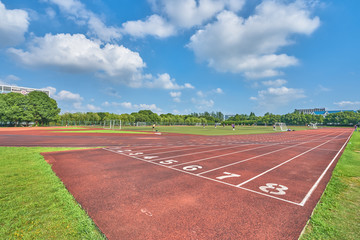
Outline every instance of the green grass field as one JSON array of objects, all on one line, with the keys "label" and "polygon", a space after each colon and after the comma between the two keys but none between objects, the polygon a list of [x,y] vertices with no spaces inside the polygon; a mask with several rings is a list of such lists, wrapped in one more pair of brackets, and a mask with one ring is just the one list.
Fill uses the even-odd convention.
[{"label": "green grass field", "polygon": [[360,132],[355,132],[349,142],[336,167],[333,172],[333,175],[320,201],[316,207],[307,227],[300,239],[302,240],[333,239],[359,239],[360,233]]},{"label": "green grass field", "polygon": [[77,203],[73,197],[67,190],[59,178],[55,175],[50,166],[43,158],[39,152],[60,151],[69,150],[69,148],[51,148],[33,147],[29,148],[19,147],[0,147],[0,181],[1,185],[0,190],[0,239],[106,239],[97,229],[92,220],[88,217],[86,213]]},{"label": "green grass field", "polygon": [[[235,135],[252,134],[275,133],[279,131],[274,131],[272,126],[236,126],[234,131],[231,126],[227,126],[223,127],[218,125],[216,129],[214,126],[206,126],[205,128],[201,126],[156,126],[156,130],[161,133],[178,133],[183,134],[206,135]],[[121,130],[117,127],[119,129],[107,130],[96,130],[98,129],[91,130],[91,128],[81,129],[78,131],[67,131],[61,130],[62,133],[67,132],[72,133],[76,132],[89,133],[132,133],[136,134],[141,133],[141,134],[154,132],[151,126],[139,127],[127,126],[123,126]],[[303,126],[289,126],[290,129],[297,131],[302,130],[307,130],[311,128]]]}]

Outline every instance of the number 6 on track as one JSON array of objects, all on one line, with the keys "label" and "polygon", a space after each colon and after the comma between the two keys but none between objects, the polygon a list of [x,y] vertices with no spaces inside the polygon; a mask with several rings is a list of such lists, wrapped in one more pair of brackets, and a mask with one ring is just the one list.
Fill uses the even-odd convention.
[{"label": "number 6 on track", "polygon": [[196,165],[191,165],[189,166],[183,167],[183,170],[190,171],[194,171],[200,169],[202,169],[202,166]]}]

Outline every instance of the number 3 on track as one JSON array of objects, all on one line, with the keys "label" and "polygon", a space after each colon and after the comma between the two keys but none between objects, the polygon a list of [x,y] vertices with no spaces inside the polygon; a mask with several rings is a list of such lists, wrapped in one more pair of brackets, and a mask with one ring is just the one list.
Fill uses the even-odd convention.
[{"label": "number 3 on track", "polygon": [[259,187],[260,189],[261,190],[268,193],[276,195],[285,195],[286,193],[285,191],[289,189],[285,186],[279,184],[271,183],[267,183],[266,186],[263,186]]}]

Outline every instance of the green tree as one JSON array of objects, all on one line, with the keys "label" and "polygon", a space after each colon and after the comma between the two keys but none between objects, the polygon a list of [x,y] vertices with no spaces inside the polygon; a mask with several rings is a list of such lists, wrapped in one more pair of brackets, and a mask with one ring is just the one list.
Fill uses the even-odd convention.
[{"label": "green tree", "polygon": [[31,107],[32,114],[36,123],[40,123],[41,125],[46,124],[47,124],[51,121],[56,121],[58,118],[60,112],[60,108],[58,108],[57,102],[53,99],[49,97],[46,93],[37,91],[33,91],[28,94],[27,97],[29,97],[29,103]]}]

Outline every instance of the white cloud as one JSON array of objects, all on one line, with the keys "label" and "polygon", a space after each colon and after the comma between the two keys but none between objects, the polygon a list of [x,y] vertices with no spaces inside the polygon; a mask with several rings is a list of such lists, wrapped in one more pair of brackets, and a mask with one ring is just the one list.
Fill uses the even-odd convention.
[{"label": "white cloud", "polygon": [[278,80],[274,80],[262,81],[262,83],[264,86],[273,87],[279,87],[287,83],[287,81],[283,79],[276,79]]},{"label": "white cloud", "polygon": [[141,85],[142,77],[141,72],[145,65],[142,59],[137,52],[133,52],[123,46],[108,44],[102,46],[99,42],[93,41],[80,34],[60,34],[54,35],[46,33],[45,37],[38,37],[33,39],[29,44],[28,51],[12,48],[7,51],[12,55],[17,58],[17,60],[25,65],[32,67],[52,67],[60,71],[73,72],[83,72],[103,74],[114,81],[125,84],[132,87],[136,87]]},{"label": "white cloud", "polygon": [[[339,102],[334,102],[334,104],[341,108],[350,108],[350,110],[355,110],[360,109],[360,101],[341,101]],[[347,109],[342,109],[345,110]]]},{"label": "white cloud", "polygon": [[102,20],[91,11],[87,10],[84,4],[77,0],[47,0],[50,2],[57,5],[63,13],[67,14],[70,20],[72,20],[79,25],[83,25],[87,24],[89,29],[89,34],[97,36],[101,40],[108,42],[112,40],[121,38],[121,32],[120,28],[116,27],[107,27]]},{"label": "white cloud", "polygon": [[191,100],[194,105],[195,103],[195,106],[196,108],[201,110],[208,109],[213,107],[215,102],[213,100],[199,99],[192,98]]},{"label": "white cloud", "polygon": [[284,54],[277,54],[281,48],[294,43],[290,37],[295,34],[300,34],[309,35],[319,27],[320,21],[318,17],[310,18],[311,13],[307,6],[300,0],[286,5],[279,1],[265,1],[256,7],[255,14],[245,19],[229,11],[223,11],[217,15],[217,19],[215,22],[208,24],[202,29],[198,30],[191,38],[188,47],[193,50],[198,59],[207,62],[209,66],[219,71],[224,72],[242,73],[249,78],[257,78],[277,76],[283,73],[277,69],[295,65],[299,62],[295,57]]},{"label": "white cloud", "polygon": [[202,97],[202,98],[206,96],[202,91],[197,91],[196,95],[197,93],[197,96]]},{"label": "white cloud", "polygon": [[10,10],[6,9],[5,5],[0,1],[0,47],[5,47],[14,46],[24,41],[24,34],[27,32],[29,24],[29,17],[27,12],[23,10],[18,9]]},{"label": "white cloud", "polygon": [[173,101],[178,103],[182,101],[181,100],[180,98],[182,93],[180,92],[170,92],[170,95],[173,99]]},{"label": "white cloud", "polygon": [[84,106],[83,104],[84,98],[79,95],[81,94],[71,92],[66,90],[61,90],[58,94],[56,88],[49,86],[45,88],[42,89],[51,91],[50,92],[50,96],[57,101],[59,105],[63,110],[64,106],[69,112],[86,111],[99,111],[102,109],[92,104],[87,104]]},{"label": "white cloud", "polygon": [[216,14],[224,9],[228,9],[233,11],[237,11],[241,9],[245,1],[243,0],[182,0],[183,1],[175,0],[160,0],[158,1],[151,1],[154,10],[161,10],[170,20],[173,24],[179,27],[184,28],[190,28],[197,25],[200,25],[214,17]]},{"label": "white cloud", "polygon": [[211,91],[217,94],[223,94],[224,93],[222,89],[221,88],[217,88]]},{"label": "white cloud", "polygon": [[268,111],[276,110],[278,108],[289,104],[290,102],[301,99],[306,97],[303,90],[302,89],[288,88],[284,86],[276,88],[272,87],[271,87],[265,90],[262,90],[258,91],[258,96],[256,97],[250,97],[250,100],[257,101],[259,107],[265,109]]},{"label": "white cloud", "polygon": [[63,90],[58,93],[59,94],[54,94],[53,97],[55,100],[64,101],[74,101],[79,102],[83,101],[83,98],[79,95],[81,94],[73,93],[72,92],[65,90]]},{"label": "white cloud", "polygon": [[188,88],[192,89],[194,88],[190,83],[186,83],[183,85],[178,85],[175,81],[175,79],[172,79],[168,73],[163,73],[165,74],[158,74],[157,78],[149,77],[151,79],[144,82],[144,86],[150,88],[159,88],[163,89],[176,90]]},{"label": "white cloud", "polygon": [[132,110],[150,110],[156,112],[162,112],[162,110],[154,104],[133,104],[130,102],[112,102],[110,103],[106,101],[106,102],[103,103],[102,106],[107,107],[111,106],[112,107],[120,107]]},{"label": "white cloud", "polygon": [[135,21],[129,21],[122,24],[123,28],[122,30],[124,34],[125,33],[135,37],[144,37],[148,35],[152,35],[159,38],[165,38],[170,36],[175,35],[176,31],[174,26],[166,22],[161,16],[154,14],[149,17],[144,21],[139,20]]}]

